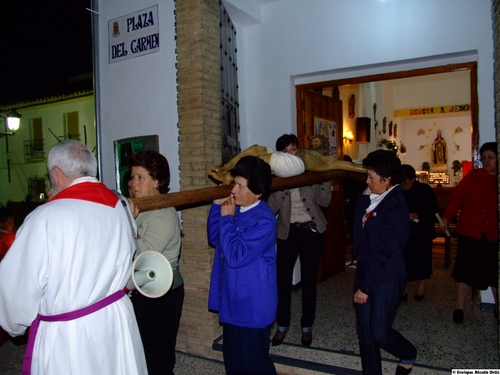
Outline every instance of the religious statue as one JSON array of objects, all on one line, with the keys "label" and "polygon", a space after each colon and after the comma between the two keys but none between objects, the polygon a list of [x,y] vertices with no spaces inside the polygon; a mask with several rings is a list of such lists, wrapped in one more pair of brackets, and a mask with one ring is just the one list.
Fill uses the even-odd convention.
[{"label": "religious statue", "polygon": [[446,164],[448,156],[448,152],[446,142],[442,136],[442,130],[437,130],[437,136],[434,141],[432,145],[432,160],[434,164],[432,170],[436,172],[443,170],[447,172],[447,168]]},{"label": "religious statue", "polygon": [[349,111],[349,118],[351,118],[351,119],[355,117],[355,96],[356,95],[352,94],[349,100],[348,113]]},{"label": "religious statue", "polygon": [[[212,167],[208,174],[213,179],[227,185],[233,183],[233,178],[230,172],[241,158],[245,156],[257,156],[271,166],[272,173],[276,176],[284,178],[295,176],[301,174],[305,171],[320,172],[335,170],[350,172],[366,173],[366,169],[347,161],[339,160],[334,156],[325,155],[312,149],[305,149],[297,151],[296,154],[292,154],[281,152],[277,152],[267,147],[258,145],[253,145],[234,157],[226,164]],[[311,147],[315,147],[313,140]]]}]

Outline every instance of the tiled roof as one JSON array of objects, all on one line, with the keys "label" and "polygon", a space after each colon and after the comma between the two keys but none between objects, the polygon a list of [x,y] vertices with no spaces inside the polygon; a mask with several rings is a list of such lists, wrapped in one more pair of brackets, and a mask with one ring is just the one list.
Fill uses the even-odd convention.
[{"label": "tiled roof", "polygon": [[18,109],[56,102],[86,96],[93,94],[93,81],[92,74],[79,77],[77,77],[72,81],[68,82],[65,86],[47,90],[39,95],[28,97],[17,101],[6,103],[1,103],[0,105],[2,112],[13,108]]}]

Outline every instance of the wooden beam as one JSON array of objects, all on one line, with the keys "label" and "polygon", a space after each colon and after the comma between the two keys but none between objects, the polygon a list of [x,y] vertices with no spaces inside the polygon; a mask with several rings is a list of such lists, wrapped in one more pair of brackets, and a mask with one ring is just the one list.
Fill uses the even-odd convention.
[{"label": "wooden beam", "polygon": [[[188,190],[155,196],[131,199],[141,212],[170,207],[174,207],[179,210],[210,204],[213,200],[229,196],[233,185],[222,185],[217,186]],[[366,180],[366,174],[352,172],[336,171],[328,171],[326,172],[306,172],[297,176],[286,178],[273,177],[272,191],[292,188],[319,183],[331,180],[339,180],[344,177],[348,176],[351,178]]]}]

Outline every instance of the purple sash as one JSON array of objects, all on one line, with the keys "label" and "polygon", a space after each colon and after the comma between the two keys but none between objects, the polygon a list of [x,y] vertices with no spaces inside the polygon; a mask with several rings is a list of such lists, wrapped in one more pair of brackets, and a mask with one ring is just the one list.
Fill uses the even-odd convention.
[{"label": "purple sash", "polygon": [[36,335],[40,320],[41,321],[47,321],[51,322],[60,321],[69,321],[88,315],[101,309],[121,299],[125,294],[124,290],[120,290],[93,304],[84,308],[71,312],[50,316],[45,316],[38,314],[36,318],[33,322],[30,329],[28,341],[23,363],[23,375],[29,375],[31,371],[31,367],[32,357]]}]

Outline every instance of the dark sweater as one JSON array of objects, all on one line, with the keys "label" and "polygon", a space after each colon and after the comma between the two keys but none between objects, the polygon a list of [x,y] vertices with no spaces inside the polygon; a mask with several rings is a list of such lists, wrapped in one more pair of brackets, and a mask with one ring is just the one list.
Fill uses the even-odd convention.
[{"label": "dark sweater", "polygon": [[377,206],[363,227],[362,219],[370,203],[369,195],[359,195],[357,201],[354,216],[354,255],[358,256],[357,272],[355,282],[355,290],[359,289],[364,293],[370,295],[370,291],[373,286],[382,283],[392,283],[406,280],[406,271],[404,259],[402,253],[402,248],[406,243],[410,234],[410,226],[409,213],[406,201],[403,195],[401,186],[397,184]]}]

